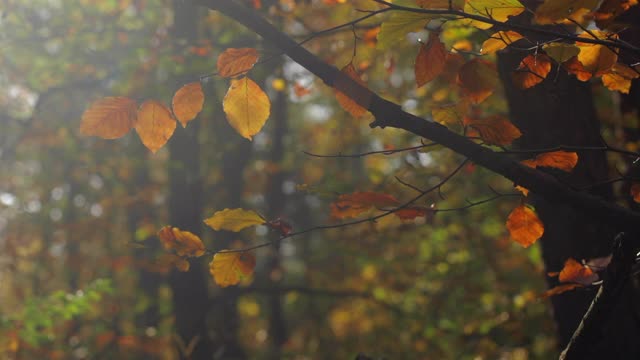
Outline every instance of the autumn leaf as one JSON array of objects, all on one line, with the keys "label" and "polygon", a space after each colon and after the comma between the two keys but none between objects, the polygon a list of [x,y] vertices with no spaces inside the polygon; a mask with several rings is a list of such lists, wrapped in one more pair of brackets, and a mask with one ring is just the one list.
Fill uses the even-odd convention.
[{"label": "autumn leaf", "polygon": [[178,256],[198,257],[204,254],[206,250],[202,241],[198,236],[188,231],[181,230],[175,227],[165,226],[158,232],[158,236],[166,250],[175,250]]},{"label": "autumn leaf", "polygon": [[630,188],[630,193],[632,197],[635,202],[640,203],[640,183],[636,182],[637,183],[633,183]]},{"label": "autumn leaf", "polygon": [[266,222],[264,218],[254,211],[250,210],[245,210],[240,208],[232,209],[226,208],[226,209],[216,212],[210,217],[203,221],[209,226],[215,230],[226,230],[236,232],[238,232],[245,228],[252,226],[263,224]]},{"label": "autumn leaf", "polygon": [[628,10],[631,6],[638,5],[638,0],[604,0],[594,14],[595,21],[598,28],[603,29],[607,28],[613,24],[616,17]]},{"label": "autumn leaf", "polygon": [[444,70],[447,52],[445,49],[444,45],[440,40],[438,35],[434,32],[432,32],[429,38],[429,42],[426,44],[421,44],[420,49],[416,58],[414,69],[417,88],[422,86],[436,78]]},{"label": "autumn leaf", "polygon": [[535,243],[544,233],[544,226],[534,211],[529,207],[523,204],[517,207],[512,211],[507,220],[506,225],[512,239],[526,248]]},{"label": "autumn leaf", "polygon": [[453,104],[449,104],[440,106],[436,106],[432,107],[432,116],[435,121],[441,124],[446,126],[451,129],[456,129],[464,125],[464,120],[468,112],[470,104],[468,100],[463,99]]},{"label": "autumn leaf", "polygon": [[237,79],[232,79],[231,84],[223,100],[223,108],[229,123],[241,136],[251,140],[253,135],[257,134],[265,124],[270,114],[270,100],[261,88],[257,84],[247,77]]},{"label": "autumn leaf", "polygon": [[530,191],[526,188],[519,185],[515,185],[515,189],[520,192],[525,196],[528,196],[529,192]]},{"label": "autumn leaf", "polygon": [[[337,79],[335,86],[335,95],[338,102],[343,109],[348,112],[353,116],[357,118],[364,115],[368,110],[360,105],[350,97],[343,93],[340,89],[345,89],[350,87],[349,84],[342,82]],[[366,87],[366,85],[360,77],[351,62],[348,65],[341,69],[342,72],[359,84]],[[364,99],[364,102],[370,102],[370,99]]]},{"label": "autumn leaf", "polygon": [[217,67],[218,75],[225,77],[235,77],[243,75],[253,68],[259,57],[257,50],[253,48],[229,48],[219,55],[217,62]]},{"label": "autumn leaf", "polygon": [[553,24],[561,21],[565,19],[570,18],[575,15],[583,13],[580,9],[591,10],[598,6],[599,0],[545,0],[544,3],[536,8],[534,19],[537,23],[543,25]]},{"label": "autumn leaf", "polygon": [[[589,72],[594,76],[598,76],[603,74],[611,68],[616,63],[618,58],[617,54],[608,47],[604,45],[581,42],[576,42],[576,44],[580,49],[577,59],[583,66],[585,71]],[[603,40],[611,38],[614,39],[618,36],[609,33],[597,30],[588,31],[579,35],[580,38],[599,39]]]},{"label": "autumn leaf", "polygon": [[81,135],[88,136],[97,136],[106,139],[116,139],[121,137],[128,133],[135,124],[137,113],[137,103],[132,99],[125,97],[105,97],[91,104],[89,108],[83,113],[80,128]]},{"label": "autumn leaf", "polygon": [[578,161],[578,156],[576,152],[558,151],[544,153],[537,155],[534,159],[522,161],[522,163],[527,166],[535,168],[538,167],[546,167],[559,169],[567,172],[571,172],[576,165]]},{"label": "autumn leaf", "polygon": [[172,268],[174,268],[181,272],[185,272],[189,271],[190,267],[189,261],[182,257],[174,254],[164,254],[158,259],[157,264],[159,265],[158,269],[163,269],[162,273],[163,272],[168,272]]},{"label": "autumn leaf", "polygon": [[292,225],[285,221],[279,218],[278,219],[271,221],[267,222],[266,225],[272,229],[278,231],[280,235],[280,236],[285,237],[289,235],[291,233],[293,229]]},{"label": "autumn leaf", "polygon": [[480,52],[484,55],[494,53],[505,48],[515,42],[523,38],[522,35],[514,31],[500,31],[493,34],[490,38],[483,42]]},{"label": "autumn leaf", "polygon": [[452,8],[452,9],[459,10],[463,9],[464,1],[462,0],[452,0],[454,1],[448,0],[416,0],[416,5],[422,8],[427,9],[449,9],[450,3]]},{"label": "autumn leaf", "polygon": [[192,82],[181,87],[174,95],[172,103],[173,112],[184,128],[186,127],[188,122],[194,119],[199,114],[203,107],[204,103],[204,94],[200,82]]},{"label": "autumn leaf", "polygon": [[169,109],[163,104],[155,100],[148,100],[143,103],[138,110],[135,128],[143,144],[154,153],[159,149],[164,146],[175,130],[176,126],[176,122],[173,118]]},{"label": "autumn leaf", "polygon": [[575,75],[578,80],[583,81],[587,81],[593,76],[590,72],[586,70],[580,61],[578,61],[578,57],[576,55],[563,63],[562,62],[562,67],[569,73]]},{"label": "autumn leaf", "polygon": [[614,91],[618,91],[625,94],[628,94],[631,88],[632,80],[638,78],[639,74],[631,68],[621,63],[615,63],[610,70],[606,73],[602,75],[602,83],[610,90]]},{"label": "autumn leaf", "polygon": [[397,210],[392,213],[401,220],[413,220],[419,217],[425,217],[429,215],[433,215],[437,210],[421,206],[408,206]]},{"label": "autumn leaf", "polygon": [[214,279],[215,283],[222,287],[236,285],[244,278],[252,275],[256,264],[256,260],[253,254],[246,252],[230,252],[227,250],[223,250],[215,254],[210,264],[210,273]]},{"label": "autumn leaf", "polygon": [[[464,7],[464,12],[471,14],[490,18],[499,22],[503,22],[507,21],[509,17],[518,15],[524,11],[525,7],[517,0],[467,0]],[[494,25],[479,21],[470,21],[469,24],[480,29],[487,29],[492,27]]]},{"label": "autumn leaf", "polygon": [[400,205],[400,202],[392,196],[387,194],[372,192],[353,192],[355,193],[344,194],[340,195],[337,200],[331,204],[331,217],[340,219],[356,217],[363,212],[375,207],[376,208],[382,208]]},{"label": "autumn leaf", "polygon": [[477,131],[481,139],[488,144],[502,146],[511,144],[515,139],[519,138],[522,134],[518,128],[507,119],[499,115],[495,115],[490,117],[481,119],[471,119],[467,121],[467,125]]},{"label": "autumn leaf", "polygon": [[569,44],[553,42],[553,43],[546,44],[542,47],[546,54],[551,58],[557,62],[562,63],[570,59],[575,56],[577,56],[580,51],[580,48],[573,44]]},{"label": "autumn leaf", "polygon": [[535,55],[531,54],[524,58],[517,69],[512,75],[513,84],[520,89],[528,89],[538,84],[544,80],[551,70],[551,63],[550,59],[547,55],[541,54]]},{"label": "autumn leaf", "polygon": [[477,104],[483,101],[493,93],[498,84],[498,75],[494,64],[488,61],[479,58],[475,58],[466,63],[459,69],[457,81],[463,92],[471,101]]},{"label": "autumn leaf", "polygon": [[405,11],[394,11],[389,18],[382,23],[379,33],[377,35],[377,49],[387,49],[398,43],[406,38],[407,33],[418,31],[426,26],[430,19],[429,15]]},{"label": "autumn leaf", "polygon": [[546,298],[560,294],[578,288],[583,287],[583,285],[575,283],[570,283],[568,284],[562,284],[552,288],[546,291],[542,294],[539,296],[542,298]]},{"label": "autumn leaf", "polygon": [[598,280],[598,275],[593,272],[592,269],[580,263],[572,258],[566,260],[563,268],[560,272],[558,278],[559,281],[565,283],[569,282],[582,284],[583,285],[588,285]]}]

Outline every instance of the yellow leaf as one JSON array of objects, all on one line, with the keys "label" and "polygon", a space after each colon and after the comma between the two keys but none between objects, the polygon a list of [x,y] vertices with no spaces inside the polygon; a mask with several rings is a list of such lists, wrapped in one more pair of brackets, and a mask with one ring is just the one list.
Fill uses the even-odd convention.
[{"label": "yellow leaf", "polygon": [[[617,61],[618,55],[608,47],[603,45],[580,42],[575,43],[580,48],[580,52],[577,56],[577,60],[582,64],[585,70],[595,76],[601,75],[610,69]],[[615,34],[609,34],[609,33],[596,30],[591,31],[580,34],[578,37],[594,39],[594,38],[601,39],[616,38]]]},{"label": "yellow leaf", "polygon": [[577,45],[561,43],[554,42],[549,44],[544,44],[543,49],[547,55],[559,63],[562,63],[570,59],[575,56],[577,56],[581,49],[576,46]]},{"label": "yellow leaf", "polygon": [[534,211],[530,208],[524,205],[520,205],[512,211],[507,220],[506,225],[512,239],[526,248],[535,243],[544,233],[544,226]]},{"label": "yellow leaf", "polygon": [[231,126],[242,136],[251,140],[253,135],[257,134],[265,124],[270,114],[270,100],[261,88],[257,84],[247,77],[239,79],[232,79],[231,84],[223,101],[223,109]]},{"label": "yellow leaf", "polygon": [[173,118],[169,109],[163,104],[154,100],[148,100],[141,105],[138,111],[135,128],[143,144],[154,153],[163,146],[173,134],[176,127],[176,122]]},{"label": "yellow leaf", "polygon": [[377,49],[387,49],[406,39],[406,33],[418,31],[424,28],[431,18],[429,15],[405,11],[393,11],[390,17],[382,23],[380,31],[377,36]]},{"label": "yellow leaf", "polygon": [[582,14],[581,9],[592,10],[598,5],[599,0],[545,0],[536,10],[534,19],[539,24],[553,24],[568,18],[573,18],[573,16]]},{"label": "yellow leaf", "polygon": [[[338,102],[343,109],[348,112],[353,116],[357,118],[367,113],[367,109],[360,105],[350,97],[345,94],[340,90],[348,87],[349,84],[343,83],[338,80],[335,85],[335,95]],[[352,79],[361,85],[366,87],[366,84],[362,80],[355,69],[352,63],[350,63],[341,70],[345,74]]]},{"label": "yellow leaf", "polygon": [[415,61],[414,69],[417,86],[420,87],[431,81],[439,75],[444,70],[447,52],[443,44],[436,33],[432,32],[430,35],[428,44],[421,44],[421,46]]},{"label": "yellow leaf", "polygon": [[253,254],[246,252],[224,252],[227,250],[223,250],[215,254],[211,263],[210,264],[210,273],[218,286],[225,287],[238,284],[243,277],[252,276],[256,262],[255,256]]},{"label": "yellow leaf", "polygon": [[[517,0],[467,0],[464,9],[465,12],[470,14],[484,16],[500,22],[506,22],[510,16],[514,16],[520,14],[525,10],[524,6]],[[494,25],[478,21],[470,21],[469,24],[480,29],[487,29],[492,27]]]},{"label": "yellow leaf", "polygon": [[217,67],[218,75],[225,77],[235,77],[243,75],[251,69],[257,61],[259,57],[257,50],[253,48],[229,48],[219,55],[217,62]]},{"label": "yellow leaf", "polygon": [[479,119],[473,119],[468,122],[468,126],[476,130],[482,140],[491,145],[497,145],[502,146],[511,144],[515,139],[519,138],[522,134],[518,128],[507,119],[501,116],[496,115],[487,118]]},{"label": "yellow leaf", "polygon": [[493,93],[498,84],[498,75],[494,64],[485,60],[477,58],[474,58],[463,65],[458,72],[457,82],[466,96],[473,102],[477,104],[483,101]]},{"label": "yellow leaf", "polygon": [[134,125],[136,121],[137,105],[134,100],[124,97],[105,97],[91,104],[89,108],[83,113],[80,128],[81,135],[88,136],[97,136],[106,139],[115,139],[124,136]]},{"label": "yellow leaf", "polygon": [[499,31],[491,36],[490,38],[483,42],[481,49],[481,54],[490,54],[503,49],[515,42],[523,38],[522,35],[514,31]]},{"label": "yellow leaf", "polygon": [[616,63],[609,71],[603,75],[601,79],[603,83],[609,90],[616,91],[627,94],[629,93],[632,82],[632,80],[638,78],[639,74],[635,71],[626,65],[620,63]]},{"label": "yellow leaf", "polygon": [[227,230],[237,232],[245,228],[256,225],[264,224],[265,220],[257,213],[251,210],[245,210],[240,208],[234,209],[227,209],[229,208],[217,212],[203,222],[215,230]]},{"label": "yellow leaf", "polygon": [[198,257],[204,254],[206,250],[202,241],[198,236],[188,231],[183,231],[175,227],[165,226],[157,233],[165,249],[170,250],[174,249],[179,256]]},{"label": "yellow leaf", "polygon": [[186,127],[188,122],[194,119],[199,114],[203,107],[204,103],[204,94],[200,82],[194,82],[182,86],[174,95],[172,102],[173,111],[176,117],[183,127]]}]

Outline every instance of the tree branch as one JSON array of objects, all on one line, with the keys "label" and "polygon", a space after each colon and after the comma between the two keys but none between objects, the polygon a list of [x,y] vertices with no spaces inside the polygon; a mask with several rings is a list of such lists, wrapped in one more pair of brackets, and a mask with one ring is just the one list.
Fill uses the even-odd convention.
[{"label": "tree branch", "polygon": [[215,0],[192,0],[197,3],[222,13],[244,25],[281,50],[293,60],[317,76],[330,86],[337,88],[373,114],[376,119],[370,126],[399,128],[441,144],[466,157],[478,164],[554,202],[571,204],[577,210],[589,215],[595,220],[606,221],[617,226],[620,231],[635,229],[640,222],[640,214],[615,204],[609,203],[600,198],[590,194],[573,190],[549,174],[524,166],[508,157],[477,144],[465,137],[452,132],[443,126],[403,111],[399,105],[382,98],[367,88],[357,83],[334,67],[324,62],[273,26],[256,12],[232,0],[219,1]]}]

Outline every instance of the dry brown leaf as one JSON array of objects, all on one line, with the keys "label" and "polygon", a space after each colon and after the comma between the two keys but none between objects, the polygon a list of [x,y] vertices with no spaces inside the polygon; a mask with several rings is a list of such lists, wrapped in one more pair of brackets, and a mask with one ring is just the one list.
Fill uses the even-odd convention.
[{"label": "dry brown leaf", "polygon": [[[335,86],[335,95],[338,102],[342,108],[356,118],[363,116],[367,111],[367,109],[341,91],[339,90],[350,88],[349,84],[342,82],[337,79]],[[345,74],[359,84],[366,87],[366,85],[355,69],[352,62],[340,70]],[[368,104],[371,100],[366,98],[367,94],[361,94],[362,98],[361,101]],[[354,89],[357,93],[357,89]]]},{"label": "dry brown leaf", "polygon": [[225,77],[236,77],[241,76],[253,68],[259,57],[257,50],[253,48],[229,48],[219,55],[217,62],[217,67],[218,75]]},{"label": "dry brown leaf", "polygon": [[434,31],[430,35],[429,40],[427,44],[421,44],[420,49],[416,58],[414,69],[417,87],[420,87],[431,81],[443,72],[445,66],[447,53],[443,43],[440,40],[438,35]]},{"label": "dry brown leaf", "polygon": [[127,97],[105,97],[91,104],[89,108],[83,113],[80,128],[81,135],[88,136],[97,136],[106,139],[116,139],[121,137],[128,133],[135,124],[137,113],[137,102]]},{"label": "dry brown leaf", "polygon": [[494,64],[488,61],[479,58],[475,58],[466,63],[459,69],[457,81],[463,92],[471,101],[477,104],[483,101],[493,93],[498,84],[498,75]]},{"label": "dry brown leaf", "polygon": [[154,100],[148,100],[143,103],[138,110],[135,128],[143,144],[154,153],[159,149],[164,146],[171,137],[175,130],[176,126],[176,122],[173,118],[169,109],[163,104]]},{"label": "dry brown leaf", "polygon": [[165,249],[170,250],[175,250],[178,256],[198,257],[204,254],[206,250],[202,241],[198,236],[188,231],[181,230],[175,227],[165,226],[157,233]]},{"label": "dry brown leaf", "polygon": [[512,239],[526,248],[535,243],[544,233],[544,226],[534,211],[526,205],[522,204],[517,207],[512,211],[507,220],[506,225]]},{"label": "dry brown leaf", "polygon": [[574,283],[578,283],[584,285],[588,285],[598,280],[598,275],[593,272],[590,268],[585,266],[572,258],[566,260],[563,268],[560,272],[558,278],[559,281],[565,283],[569,282]]},{"label": "dry brown leaf", "polygon": [[495,115],[490,117],[481,119],[472,119],[468,120],[467,125],[475,130],[483,141],[491,145],[497,145],[502,146],[511,144],[515,139],[519,138],[522,134],[518,128],[507,119],[499,115]]},{"label": "dry brown leaf", "polygon": [[512,75],[513,84],[520,89],[528,89],[540,83],[545,79],[551,70],[551,62],[549,56],[542,54],[535,55],[531,54],[524,58],[517,69]]},{"label": "dry brown leaf", "polygon": [[173,112],[184,128],[186,127],[188,122],[194,119],[199,114],[203,107],[204,103],[204,94],[200,82],[192,82],[181,87],[174,95],[172,103]]}]

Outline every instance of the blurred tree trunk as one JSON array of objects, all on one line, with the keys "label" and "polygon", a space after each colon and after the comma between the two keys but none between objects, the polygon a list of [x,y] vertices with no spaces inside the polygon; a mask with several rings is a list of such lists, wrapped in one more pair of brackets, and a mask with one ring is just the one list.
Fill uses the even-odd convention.
[{"label": "blurred tree trunk", "polygon": [[[199,125],[199,121],[192,121],[186,129],[178,126],[169,143],[169,197],[168,201],[169,213],[169,221],[171,225],[200,235],[202,220],[202,199],[203,195],[200,171],[200,150],[197,136]],[[188,272],[171,271],[169,281],[173,296],[173,310],[177,334],[186,347],[192,342],[196,342],[193,352],[187,358],[195,360],[204,359],[212,359],[213,349],[211,341],[208,335],[206,320],[208,308],[208,277],[202,267],[195,264]],[[179,50],[181,41],[194,42],[197,37],[197,15],[196,8],[186,1],[174,0],[174,20],[173,39],[175,46]],[[176,88],[181,83],[180,79],[176,79]]]}]

